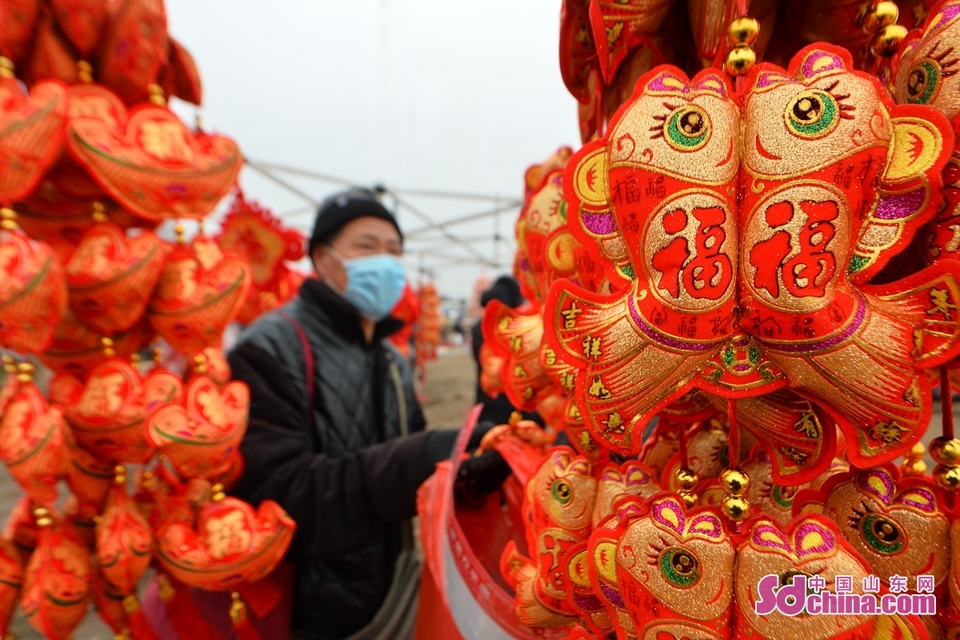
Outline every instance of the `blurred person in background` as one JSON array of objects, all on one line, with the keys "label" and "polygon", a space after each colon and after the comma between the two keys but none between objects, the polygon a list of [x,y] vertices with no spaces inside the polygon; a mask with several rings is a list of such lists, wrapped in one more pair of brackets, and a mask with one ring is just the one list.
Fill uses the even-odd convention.
[{"label": "blurred person in background", "polygon": [[[403,237],[394,215],[368,190],[352,190],[331,196],[320,205],[308,247],[316,276],[304,283],[296,299],[248,327],[228,357],[235,378],[250,385],[250,425],[241,446],[246,468],[232,492],[256,506],[265,499],[276,500],[298,524],[286,560],[295,565],[292,593],[291,637],[302,640],[401,639],[412,637],[421,561],[413,549],[410,520],[416,513],[416,489],[433,473],[436,462],[449,457],[458,431],[427,431],[424,416],[415,394],[410,365],[386,339],[403,324],[389,315],[404,288]],[[499,454],[494,451],[471,457],[462,467],[456,483],[457,498],[471,500],[497,488],[511,471]],[[261,629],[261,638],[286,637],[284,629]],[[476,430],[471,445],[475,447],[490,424]]]}]

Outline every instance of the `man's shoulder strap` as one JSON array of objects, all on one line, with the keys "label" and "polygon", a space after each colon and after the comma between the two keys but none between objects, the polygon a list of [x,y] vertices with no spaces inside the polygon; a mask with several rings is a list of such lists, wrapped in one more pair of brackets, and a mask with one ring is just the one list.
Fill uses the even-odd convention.
[{"label": "man's shoulder strap", "polygon": [[315,387],[314,383],[315,365],[313,349],[308,337],[301,324],[291,316],[283,311],[279,311],[278,315],[287,321],[294,329],[300,341],[304,358],[305,368],[305,383],[308,401],[308,418],[312,432],[314,428],[314,399]]}]

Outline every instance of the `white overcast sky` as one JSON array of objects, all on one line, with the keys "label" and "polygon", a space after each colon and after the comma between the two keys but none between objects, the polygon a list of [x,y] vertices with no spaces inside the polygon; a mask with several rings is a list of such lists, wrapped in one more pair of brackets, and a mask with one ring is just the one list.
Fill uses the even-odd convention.
[{"label": "white overcast sky", "polygon": [[[541,160],[559,146],[577,142],[576,103],[563,87],[558,64],[559,0],[346,0],[166,0],[170,33],[189,49],[199,65],[204,85],[203,122],[205,129],[232,136],[250,160],[289,166],[371,185],[378,182],[398,190],[427,189],[486,194],[514,200],[522,196],[524,168]],[[281,188],[246,167],[240,177],[245,192],[308,234],[313,219],[305,200]],[[480,267],[438,263],[434,257],[425,264],[437,267],[437,282],[445,296],[468,296]],[[489,203],[410,197],[409,202],[437,222],[492,208]],[[449,229],[460,237],[470,238],[477,251],[493,259],[493,218]],[[424,236],[408,243],[408,274],[416,279],[417,248],[430,246],[452,256],[470,256],[470,250],[449,240],[428,242]],[[500,232],[509,238],[499,253],[502,269],[486,268],[490,276],[509,270],[515,211],[500,217]],[[338,188],[332,184],[285,175],[281,176],[316,200]],[[411,212],[401,210],[401,224],[407,231],[424,226]],[[181,115],[192,120],[194,108],[174,105]]]}]

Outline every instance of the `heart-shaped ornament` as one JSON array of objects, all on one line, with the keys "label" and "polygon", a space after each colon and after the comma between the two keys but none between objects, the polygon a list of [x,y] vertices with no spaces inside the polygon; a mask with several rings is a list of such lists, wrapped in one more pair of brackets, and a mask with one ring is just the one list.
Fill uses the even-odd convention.
[{"label": "heart-shaped ornament", "polygon": [[0,457],[6,464],[12,476],[35,502],[47,506],[53,505],[57,498],[57,483],[63,471],[64,455],[63,416],[60,408],[49,406],[38,388],[31,382],[24,382],[17,393],[9,401],[0,420]]},{"label": "heart-shaped ornament", "polygon": [[75,118],[67,124],[67,146],[74,158],[90,172],[103,189],[126,209],[149,220],[159,221],[173,217],[199,219],[209,214],[220,200],[233,188],[242,163],[242,157],[236,143],[226,137],[191,131],[170,111],[162,106],[142,105],[131,111],[125,127],[112,126],[96,118]]},{"label": "heart-shaped ornament", "polygon": [[239,455],[239,445],[246,431],[249,402],[249,389],[241,382],[231,382],[222,389],[208,377],[200,375],[190,380],[185,389],[185,404],[167,404],[151,413],[146,422],[146,433],[149,440],[166,455],[177,470],[184,477],[214,479],[232,466]]},{"label": "heart-shaped ornament", "polygon": [[236,316],[245,299],[251,283],[251,269],[245,259],[232,255],[223,255],[208,238],[199,235],[190,246],[177,245],[169,254],[158,286],[148,308],[148,318],[154,328],[175,348],[184,353],[197,353],[208,347],[218,345],[224,329]]},{"label": "heart-shaped ornament", "polygon": [[9,226],[0,230],[0,345],[19,352],[38,353],[46,349],[53,339],[56,326],[66,311],[67,293],[63,269],[49,245],[32,240],[15,228],[8,216],[2,223]]},{"label": "heart-shaped ornament", "polygon": [[0,78],[0,202],[8,203],[22,199],[32,191],[60,152],[63,138],[63,124],[67,109],[67,91],[64,85],[55,81],[41,81],[33,85],[29,94],[25,93],[20,84],[14,78]]},{"label": "heart-shaped ornament", "polygon": [[180,520],[162,526],[156,533],[156,557],[161,567],[182,583],[209,590],[224,590],[233,588],[241,582],[253,582],[269,574],[282,558],[292,538],[296,525],[278,504],[270,500],[263,501],[256,513],[249,504],[235,498],[229,497],[210,503],[200,509],[195,528]]},{"label": "heart-shaped ornament", "polygon": [[109,358],[92,369],[81,394],[70,402],[65,411],[67,420],[81,446],[103,459],[118,462],[143,463],[151,458],[155,448],[144,436],[143,423],[146,416],[143,386],[140,374],[126,361],[119,358]]},{"label": "heart-shaped ornament", "polygon": [[66,266],[66,277],[70,292],[70,303],[78,318],[93,329],[103,334],[110,335],[129,329],[142,315],[162,270],[165,256],[160,240],[149,230],[130,238],[118,225],[105,222],[96,225],[87,231]]}]

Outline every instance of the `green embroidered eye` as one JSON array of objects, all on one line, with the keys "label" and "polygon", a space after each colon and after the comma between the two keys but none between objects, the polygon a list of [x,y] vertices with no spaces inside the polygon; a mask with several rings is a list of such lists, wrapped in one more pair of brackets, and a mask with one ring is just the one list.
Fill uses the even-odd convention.
[{"label": "green embroidered eye", "polygon": [[796,487],[782,487],[778,485],[774,485],[772,493],[772,497],[775,503],[779,506],[786,509],[791,508],[793,504],[796,491]]},{"label": "green embroidered eye", "polygon": [[662,550],[659,555],[658,561],[661,572],[668,581],[679,587],[689,587],[694,585],[699,581],[701,574],[698,560],[690,551],[677,547],[669,547]]},{"label": "green embroidered eye", "polygon": [[551,487],[551,492],[554,499],[562,505],[568,504],[573,498],[573,488],[569,483],[563,480],[556,480]]},{"label": "green embroidered eye", "polygon": [[907,84],[907,102],[913,104],[928,104],[935,98],[939,91],[941,79],[941,71],[938,63],[930,59],[924,59],[915,65],[909,74]]},{"label": "green embroidered eye", "polygon": [[694,105],[687,105],[676,109],[669,115],[665,123],[665,137],[672,147],[680,151],[691,151],[699,149],[705,145],[711,134],[711,128],[710,121],[705,111]]},{"label": "green embroidered eye", "polygon": [[878,515],[868,515],[862,520],[861,531],[867,541],[876,551],[886,554],[894,554],[901,550],[904,544],[904,537],[898,526],[886,518]]},{"label": "green embroidered eye", "polygon": [[839,121],[840,110],[835,98],[827,92],[820,90],[805,90],[794,97],[788,105],[785,116],[787,124],[792,131],[804,137],[811,138],[819,138],[832,131]]}]

